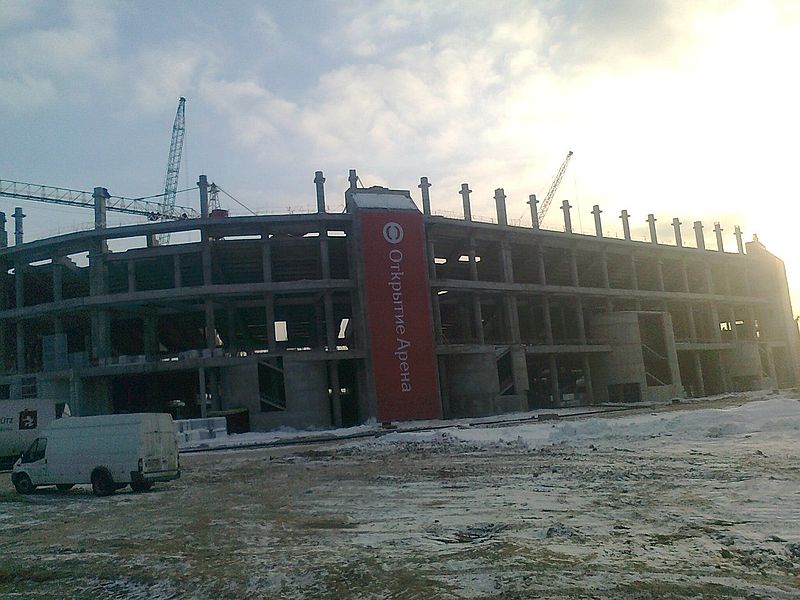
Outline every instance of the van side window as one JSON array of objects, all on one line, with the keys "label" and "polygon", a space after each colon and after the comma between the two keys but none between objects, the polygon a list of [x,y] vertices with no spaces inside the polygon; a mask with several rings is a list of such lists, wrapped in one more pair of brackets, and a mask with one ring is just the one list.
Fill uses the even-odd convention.
[{"label": "van side window", "polygon": [[22,462],[25,463],[35,462],[44,458],[46,449],[47,442],[47,438],[39,438],[34,441],[22,457]]}]

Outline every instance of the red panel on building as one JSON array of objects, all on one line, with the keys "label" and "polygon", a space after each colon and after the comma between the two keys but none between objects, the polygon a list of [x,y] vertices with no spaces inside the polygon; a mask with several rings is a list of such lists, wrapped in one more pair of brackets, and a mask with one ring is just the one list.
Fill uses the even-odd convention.
[{"label": "red panel on building", "polygon": [[409,210],[360,209],[359,213],[363,253],[368,324],[377,404],[377,416],[380,421],[441,418],[441,412],[438,389],[422,217],[418,211]]}]

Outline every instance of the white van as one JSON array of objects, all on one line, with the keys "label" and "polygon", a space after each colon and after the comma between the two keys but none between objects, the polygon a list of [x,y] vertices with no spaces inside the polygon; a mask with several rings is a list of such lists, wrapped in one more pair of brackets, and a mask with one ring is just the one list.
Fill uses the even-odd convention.
[{"label": "white van", "polygon": [[176,435],[170,414],[141,413],[134,414],[75,417],[53,421],[23,454],[13,467],[12,481],[18,493],[29,494],[38,486],[54,485],[61,491],[69,490],[74,484],[91,483],[93,491],[97,496],[105,496],[129,484],[134,491],[146,491],[157,481],[166,481],[178,478],[180,474]]},{"label": "white van", "polygon": [[0,400],[0,469],[10,469],[19,456],[31,443],[35,439],[41,435],[43,429],[53,420],[70,415],[69,406],[63,401],[48,399],[28,399],[24,400]]}]

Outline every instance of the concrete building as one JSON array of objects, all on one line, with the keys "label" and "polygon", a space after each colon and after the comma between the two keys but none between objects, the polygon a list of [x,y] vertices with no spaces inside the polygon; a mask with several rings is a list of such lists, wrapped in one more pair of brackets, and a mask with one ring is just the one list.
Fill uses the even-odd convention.
[{"label": "concrete building", "polygon": [[[317,213],[236,217],[209,212],[206,177],[199,178],[201,218],[106,227],[104,188],[95,189],[95,229],[23,242],[21,208],[15,214],[15,245],[8,247],[4,215],[0,237],[0,398],[42,397],[68,400],[76,415],[168,409],[183,417],[245,409],[252,429],[349,425],[376,419],[478,416],[538,407],[655,400],[797,384],[800,379],[800,343],[792,315],[783,263],[756,241],[745,244],[737,227],[737,252],[725,252],[718,224],[713,249],[706,246],[702,223],[694,223],[695,247],[684,247],[680,221],[674,219],[675,244],[658,242],[652,214],[649,243],[631,240],[628,214],[623,210],[624,239],[604,237],[599,206],[594,209],[596,235],[572,233],[570,204],[562,205],[565,232],[539,229],[535,197],[530,199],[533,228],[508,224],[503,189],[496,190],[497,222],[480,222],[472,216],[468,185],[462,187],[464,217],[432,215],[428,178],[420,180],[422,212],[417,209],[408,191],[357,188],[353,170],[344,213],[327,213],[322,172],[316,174]],[[174,243],[158,246],[153,238],[169,231]]]}]

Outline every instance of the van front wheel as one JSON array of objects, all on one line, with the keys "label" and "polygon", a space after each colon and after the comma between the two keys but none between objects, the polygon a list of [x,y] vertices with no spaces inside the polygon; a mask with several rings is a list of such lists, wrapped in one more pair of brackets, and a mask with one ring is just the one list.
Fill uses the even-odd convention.
[{"label": "van front wheel", "polygon": [[15,474],[12,480],[14,486],[17,492],[25,495],[33,493],[35,487],[32,482],[29,476],[25,473],[19,473]]},{"label": "van front wheel", "polygon": [[97,496],[107,496],[113,494],[116,488],[110,473],[104,469],[97,469],[92,473],[91,480],[93,493]]}]

